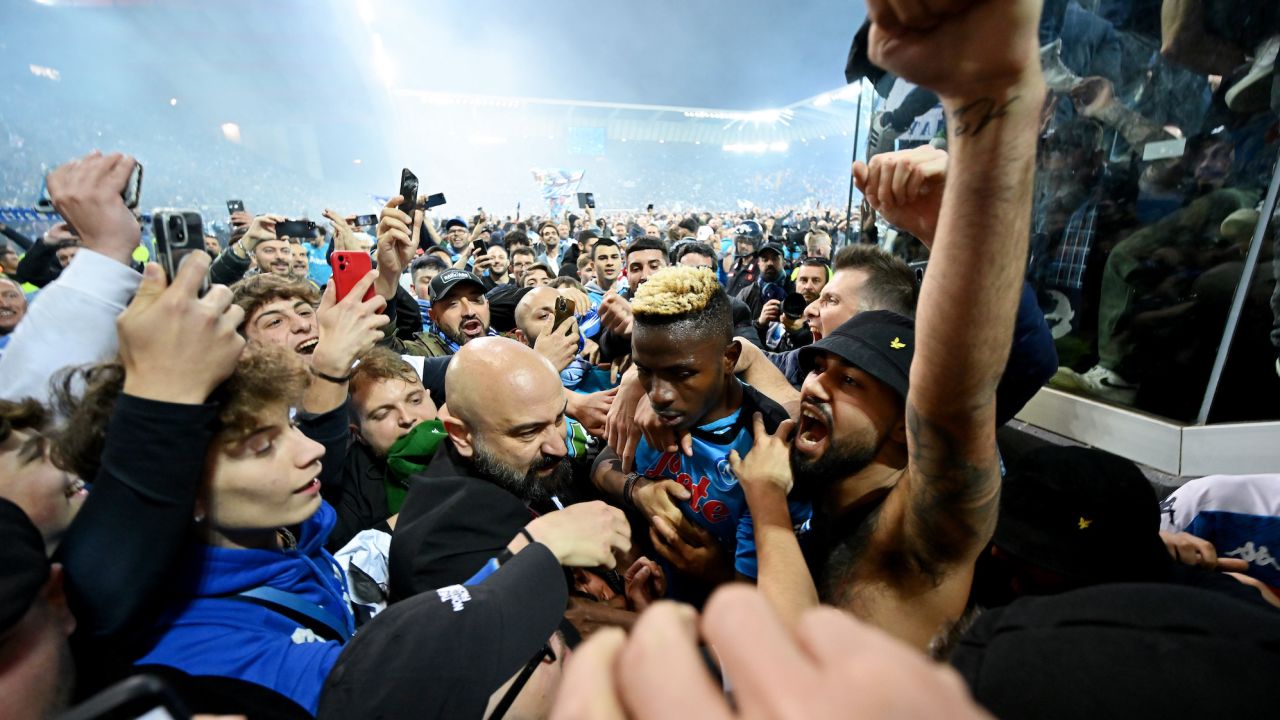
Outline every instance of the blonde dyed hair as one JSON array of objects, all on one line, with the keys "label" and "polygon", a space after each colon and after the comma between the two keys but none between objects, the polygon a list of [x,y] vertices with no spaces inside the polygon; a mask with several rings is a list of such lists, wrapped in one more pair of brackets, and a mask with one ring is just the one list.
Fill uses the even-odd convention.
[{"label": "blonde dyed hair", "polygon": [[639,287],[631,304],[637,328],[661,328],[682,338],[696,341],[702,338],[715,337],[729,343],[733,336],[732,313],[728,296],[718,282],[715,273],[708,269],[683,266],[672,266],[658,271]]},{"label": "blonde dyed hair", "polygon": [[657,318],[689,315],[705,310],[717,292],[723,292],[714,273],[709,269],[683,266],[671,266],[658,271],[639,287],[632,302],[632,310],[636,316],[645,316]]}]

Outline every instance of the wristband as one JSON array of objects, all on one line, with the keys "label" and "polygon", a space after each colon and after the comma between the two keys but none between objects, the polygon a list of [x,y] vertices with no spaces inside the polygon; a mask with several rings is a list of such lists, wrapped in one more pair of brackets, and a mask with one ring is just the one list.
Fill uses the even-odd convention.
[{"label": "wristband", "polygon": [[635,484],[642,476],[635,472],[627,473],[624,483],[622,493],[622,499],[625,504],[632,508],[636,507],[632,496]]},{"label": "wristband", "polygon": [[526,539],[529,544],[534,544],[537,542],[528,530],[529,529],[523,527],[519,530],[519,534],[523,535]]},{"label": "wristband", "polygon": [[347,375],[340,377],[328,375],[316,370],[313,366],[309,366],[310,372],[319,379],[336,384],[340,384],[347,383],[354,376],[354,370],[349,371]]}]

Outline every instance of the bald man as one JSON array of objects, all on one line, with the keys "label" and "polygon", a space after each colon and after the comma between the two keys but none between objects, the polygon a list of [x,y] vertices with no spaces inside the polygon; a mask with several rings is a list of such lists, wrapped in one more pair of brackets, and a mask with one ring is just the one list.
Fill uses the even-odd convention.
[{"label": "bald man", "polygon": [[[471,580],[492,559],[499,558],[511,539],[536,515],[555,514],[555,503],[566,490],[570,475],[567,462],[565,397],[556,368],[535,350],[505,337],[478,338],[464,345],[450,362],[445,381],[449,405],[444,421],[447,437],[422,476],[415,477],[401,510],[391,546],[390,563],[391,600]],[[599,503],[594,522],[588,522],[589,513],[565,511],[568,535],[578,534],[582,543],[600,544],[599,519],[603,512],[614,531],[602,539],[612,547],[624,551],[630,548],[629,528],[621,510]],[[603,563],[612,568],[612,556]]]}]

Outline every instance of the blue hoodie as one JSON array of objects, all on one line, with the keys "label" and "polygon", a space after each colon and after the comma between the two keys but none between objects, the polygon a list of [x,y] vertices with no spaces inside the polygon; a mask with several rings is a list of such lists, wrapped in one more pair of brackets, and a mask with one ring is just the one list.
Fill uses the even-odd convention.
[{"label": "blue hoodie", "polygon": [[321,638],[310,629],[273,610],[229,597],[263,585],[293,593],[318,604],[354,632],[345,581],[338,565],[322,545],[336,521],[336,512],[324,501],[317,512],[302,524],[296,550],[230,549],[197,544],[188,549],[183,577],[176,597],[162,614],[149,648],[136,663],[170,666],[190,674],[237,678],[268,687],[315,713],[323,683],[343,646]]}]

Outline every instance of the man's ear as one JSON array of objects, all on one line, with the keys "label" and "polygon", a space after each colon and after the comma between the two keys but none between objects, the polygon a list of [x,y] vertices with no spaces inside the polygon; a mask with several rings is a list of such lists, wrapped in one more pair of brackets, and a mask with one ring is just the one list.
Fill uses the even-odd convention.
[{"label": "man's ear", "polygon": [[349,431],[352,437],[361,443],[367,445],[368,443],[361,433],[359,425],[353,422],[354,423],[349,423]]},{"label": "man's ear", "polygon": [[533,344],[529,339],[527,335],[521,329],[517,328],[511,332],[512,334],[517,341],[532,348]]},{"label": "man's ear", "polygon": [[735,338],[726,345],[724,351],[724,372],[727,374],[733,374],[742,352],[741,340]]},{"label": "man's ear", "polygon": [[472,432],[464,421],[448,415],[442,415],[441,419],[449,438],[460,455],[465,458],[474,458],[475,450]]},{"label": "man's ear", "polygon": [[890,432],[890,437],[893,442],[905,446],[907,443],[907,431],[906,427],[905,414],[899,416],[894,422],[893,427]]}]

